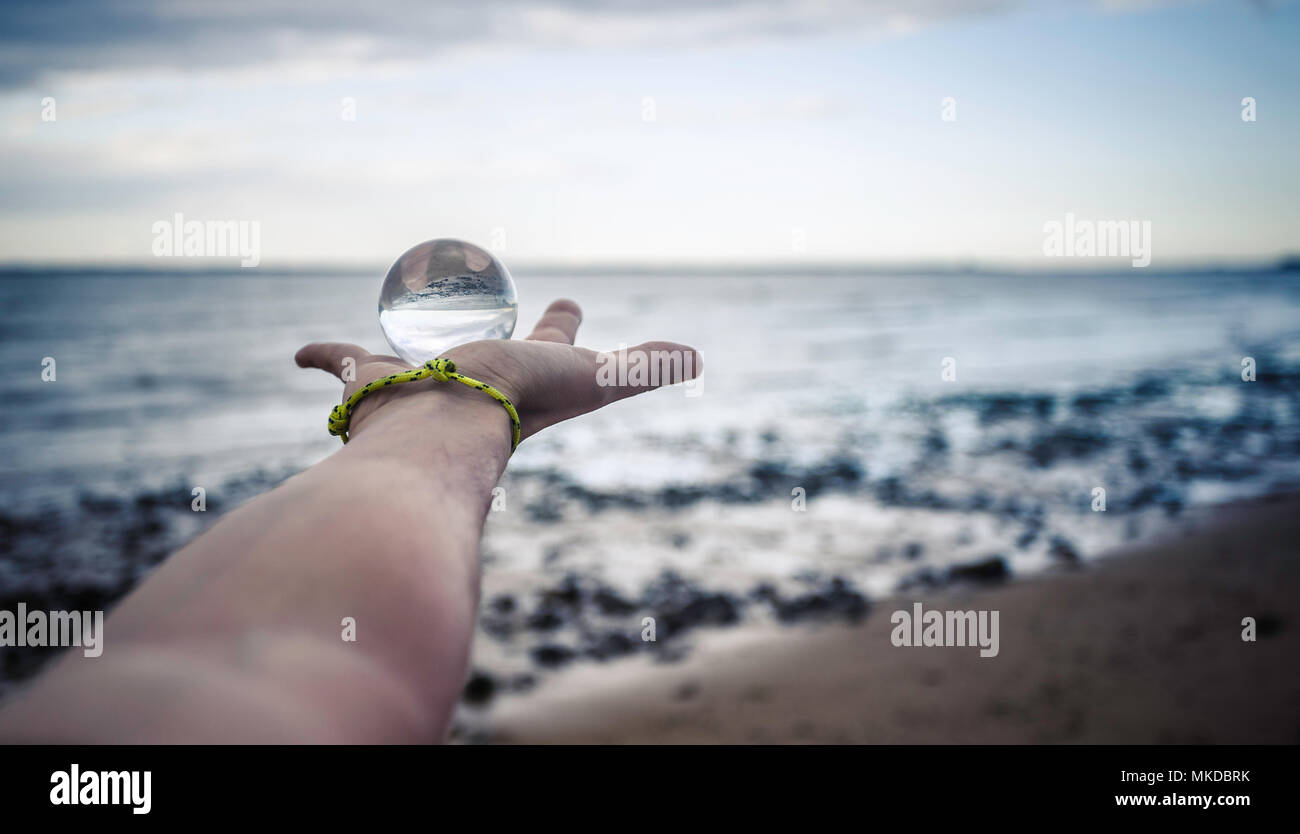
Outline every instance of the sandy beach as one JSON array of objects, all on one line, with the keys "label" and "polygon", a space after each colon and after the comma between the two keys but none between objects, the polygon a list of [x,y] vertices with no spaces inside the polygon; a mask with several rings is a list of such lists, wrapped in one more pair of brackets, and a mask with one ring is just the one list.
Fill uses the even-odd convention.
[{"label": "sandy beach", "polygon": [[[1300,740],[1300,564],[1296,558],[1300,498],[1295,495],[1190,512],[1161,540],[1117,551],[1094,563],[989,587],[953,586],[880,600],[857,625],[783,626],[768,624],[699,631],[683,661],[657,664],[644,655],[598,664],[579,664],[549,677],[527,695],[498,698],[477,715],[481,739],[504,743],[1295,743]],[[974,647],[894,647],[890,614],[920,601],[928,608],[1000,611],[1000,652],[984,659]],[[1257,641],[1242,641],[1242,618],[1256,619]]]}]

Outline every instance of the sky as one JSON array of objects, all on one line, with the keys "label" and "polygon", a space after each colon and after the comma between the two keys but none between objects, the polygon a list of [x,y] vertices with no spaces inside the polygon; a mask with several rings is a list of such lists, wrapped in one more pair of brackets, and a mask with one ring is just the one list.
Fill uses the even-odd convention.
[{"label": "sky", "polygon": [[[472,4],[159,0],[44,2],[0,5],[0,263],[151,263],[156,221],[174,218],[258,223],[262,266],[387,263],[419,240],[456,236],[490,248],[508,263],[877,264],[907,263],[1044,265],[1044,224],[1066,218],[1150,221],[1153,265],[1263,261],[1300,250],[1300,9],[1296,3],[893,0],[481,2]],[[1255,99],[1255,121],[1242,120],[1245,97]]]}]

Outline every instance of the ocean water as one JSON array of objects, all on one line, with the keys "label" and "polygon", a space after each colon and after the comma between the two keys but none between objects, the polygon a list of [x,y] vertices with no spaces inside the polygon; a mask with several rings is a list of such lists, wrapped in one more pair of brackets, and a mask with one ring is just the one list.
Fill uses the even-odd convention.
[{"label": "ocean water", "polygon": [[[1300,486],[1300,282],[1295,272],[1161,274],[1135,270],[1111,276],[941,275],[517,275],[520,339],[552,298],[573,297],[586,312],[578,343],[603,350],[660,338],[692,344],[705,358],[701,385],[651,392],[547,431],[522,445],[504,478],[506,510],[490,514],[485,540],[485,595],[521,598],[575,575],[610,586],[632,600],[666,575],[741,594],[763,582],[787,588],[832,576],[870,596],[940,577],[957,565],[996,557],[1014,574],[1093,555],[1156,529],[1188,508]],[[109,602],[224,511],[339,448],[324,426],[340,388],[325,373],[296,369],[292,354],[308,340],[345,340],[388,353],[374,310],[382,275],[148,275],[63,273],[0,276],[0,597],[33,601]],[[205,489],[208,513],[190,510],[196,487]],[[1244,358],[1254,359],[1256,382],[1241,380]],[[1106,490],[1106,513],[1094,511],[1097,487]],[[41,378],[46,358],[54,359],[55,381]]]}]

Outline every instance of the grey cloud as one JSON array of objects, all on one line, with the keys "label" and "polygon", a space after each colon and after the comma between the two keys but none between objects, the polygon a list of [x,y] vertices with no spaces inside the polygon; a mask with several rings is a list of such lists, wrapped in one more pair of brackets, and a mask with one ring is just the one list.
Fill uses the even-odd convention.
[{"label": "grey cloud", "polygon": [[418,61],[435,57],[456,46],[494,44],[517,47],[641,43],[673,46],[721,40],[914,25],[1012,7],[1017,0],[655,0],[485,0],[463,3],[333,0],[297,4],[283,0],[34,0],[8,0],[0,5],[0,87],[31,86],[51,74],[71,72],[230,69],[309,61],[346,67],[381,60]]}]

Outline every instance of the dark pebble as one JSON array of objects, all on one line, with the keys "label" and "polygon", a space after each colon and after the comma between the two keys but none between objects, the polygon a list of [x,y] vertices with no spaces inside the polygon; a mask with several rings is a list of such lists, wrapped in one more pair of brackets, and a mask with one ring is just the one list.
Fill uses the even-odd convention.
[{"label": "dark pebble", "polygon": [[1052,537],[1049,547],[1049,554],[1055,559],[1072,564],[1077,564],[1080,560],[1080,555],[1071,542],[1060,535]]},{"label": "dark pebble", "polygon": [[565,620],[560,611],[553,607],[541,607],[528,616],[526,621],[529,628],[540,631],[551,631],[563,625]]},{"label": "dark pebble", "polygon": [[570,648],[556,644],[543,644],[532,649],[530,655],[537,664],[550,668],[560,667],[572,661],[575,657],[575,652]]},{"label": "dark pebble", "polygon": [[618,592],[610,588],[601,586],[592,594],[592,601],[601,614],[609,616],[624,616],[637,610],[637,605],[621,596]]},{"label": "dark pebble", "polygon": [[463,699],[468,705],[479,706],[485,704],[493,697],[496,689],[496,684],[492,678],[484,673],[476,671],[472,673],[463,691]]},{"label": "dark pebble", "polygon": [[640,640],[634,640],[625,633],[616,631],[611,631],[602,634],[589,644],[584,651],[586,655],[595,659],[602,661],[629,654],[637,650]]},{"label": "dark pebble", "polygon": [[809,618],[841,618],[857,623],[867,612],[869,607],[866,598],[841,578],[835,576],[825,588],[784,600],[778,598],[773,601],[776,615],[781,622],[794,622]]},{"label": "dark pebble", "polygon": [[996,555],[974,562],[955,566],[949,569],[949,578],[956,581],[970,581],[984,583],[992,583],[1004,581],[1010,577],[1010,569],[1003,555]]}]

